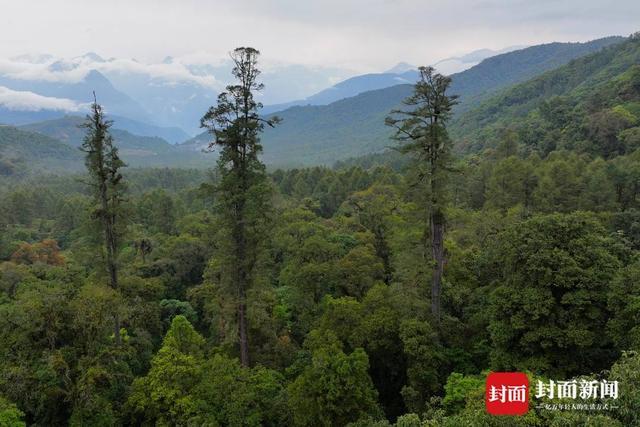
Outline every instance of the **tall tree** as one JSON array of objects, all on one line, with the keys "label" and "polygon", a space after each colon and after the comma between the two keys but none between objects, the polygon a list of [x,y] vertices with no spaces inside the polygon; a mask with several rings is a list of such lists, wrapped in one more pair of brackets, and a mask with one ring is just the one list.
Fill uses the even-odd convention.
[{"label": "tall tree", "polygon": [[444,251],[445,217],[444,209],[446,200],[445,184],[448,175],[451,171],[450,140],[447,133],[446,124],[451,115],[451,109],[456,102],[456,96],[448,96],[446,92],[451,82],[449,77],[436,73],[432,67],[419,67],[420,77],[411,96],[403,101],[408,110],[393,110],[386,119],[386,124],[396,129],[395,139],[401,143],[400,151],[414,155],[417,184],[425,185],[429,196],[426,200],[426,215],[429,219],[429,228],[425,227],[425,233],[429,232],[429,240],[431,244],[431,255],[434,263],[432,273],[431,296],[431,311],[437,321],[440,317],[440,303],[442,276],[445,262]]},{"label": "tall tree", "polygon": [[263,84],[258,82],[260,71],[257,67],[259,51],[250,47],[239,47],[229,54],[234,64],[232,73],[237,81],[218,96],[217,105],[210,108],[201,120],[201,126],[207,129],[215,137],[209,148],[219,147],[220,151],[218,163],[220,181],[217,187],[220,219],[225,229],[230,231],[224,249],[220,251],[218,262],[222,265],[221,280],[232,286],[236,304],[241,365],[249,366],[249,343],[247,325],[247,292],[253,282],[261,245],[264,241],[264,233],[270,199],[264,164],[257,158],[262,149],[259,137],[265,125],[273,127],[279,122],[278,118],[263,119],[257,114],[262,105],[254,99],[255,93],[263,89]]},{"label": "tall tree", "polygon": [[[106,119],[102,107],[96,102],[94,93],[94,102],[91,107],[91,111],[82,127],[86,128],[86,134],[81,148],[86,154],[85,162],[89,175],[89,184],[94,191],[95,206],[92,212],[92,218],[96,219],[100,225],[104,245],[106,266],[110,286],[115,290],[119,290],[118,273],[118,261],[119,245],[124,228],[121,220],[122,214],[122,204],[125,187],[120,169],[125,166],[124,162],[120,159],[117,148],[109,132],[112,122]],[[120,317],[116,308],[113,315],[114,319],[114,336],[115,342],[118,346],[121,342],[120,331]]]}]

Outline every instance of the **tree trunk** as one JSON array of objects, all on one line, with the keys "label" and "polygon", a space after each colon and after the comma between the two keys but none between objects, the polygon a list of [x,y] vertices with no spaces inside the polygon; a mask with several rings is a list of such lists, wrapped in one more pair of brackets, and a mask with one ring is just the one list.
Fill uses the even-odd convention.
[{"label": "tree trunk", "polygon": [[441,293],[442,280],[444,265],[444,238],[445,226],[444,215],[438,208],[434,208],[434,210],[431,214],[430,218],[431,228],[431,242],[432,258],[434,262],[432,275],[431,298],[431,307],[432,315],[438,323],[440,319]]},{"label": "tree trunk", "polygon": [[[248,287],[249,274],[247,271],[247,262],[245,219],[245,203],[241,196],[236,205],[234,239],[236,254],[236,287],[238,291],[237,316],[238,318],[238,335],[240,350],[240,359],[242,367],[249,367],[250,362],[249,355],[249,344],[247,327],[246,308],[246,291]],[[246,186],[242,181],[241,186],[243,193]],[[244,181],[244,173],[240,178]]]},{"label": "tree trunk", "polygon": [[[102,185],[100,193],[101,199],[103,224],[105,232],[105,243],[107,254],[107,267],[109,275],[110,285],[114,290],[118,290],[118,280],[116,260],[116,255],[117,245],[115,231],[115,218],[114,214],[109,212],[107,190],[106,185]],[[120,345],[121,341],[120,330],[121,328],[119,316],[116,309],[113,315],[114,319],[114,339],[116,345]]]},{"label": "tree trunk", "polygon": [[240,347],[240,359],[242,367],[249,367],[250,362],[249,357],[249,346],[247,330],[246,313],[246,305],[243,297],[243,301],[239,303],[238,308],[239,335]]},{"label": "tree trunk", "polygon": [[383,261],[384,282],[386,285],[390,285],[393,274],[393,268],[391,262],[391,251],[387,242],[384,229],[382,226],[378,226],[374,228],[374,238],[375,236],[374,246],[376,253],[376,255]]}]

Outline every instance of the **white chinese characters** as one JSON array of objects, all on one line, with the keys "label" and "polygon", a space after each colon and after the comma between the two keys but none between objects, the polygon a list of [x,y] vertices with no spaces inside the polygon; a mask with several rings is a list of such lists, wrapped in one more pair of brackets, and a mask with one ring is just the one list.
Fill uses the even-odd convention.
[{"label": "white chinese characters", "polygon": [[595,380],[582,380],[578,381],[574,380],[566,381],[556,381],[551,380],[547,383],[538,380],[535,397],[538,398],[546,397],[550,399],[574,399],[578,398],[583,399],[609,398],[618,399],[618,381],[610,382],[606,380],[597,381]]},{"label": "white chinese characters", "polygon": [[526,402],[526,386],[524,385],[515,386],[511,385],[506,386],[504,385],[497,387],[492,385],[489,392],[489,402],[499,402],[503,403],[508,402]]}]

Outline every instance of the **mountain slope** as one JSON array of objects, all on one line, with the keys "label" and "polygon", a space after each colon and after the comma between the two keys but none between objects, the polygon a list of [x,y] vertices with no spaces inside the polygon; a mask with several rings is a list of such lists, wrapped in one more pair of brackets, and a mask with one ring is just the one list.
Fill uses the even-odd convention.
[{"label": "mountain slope", "polygon": [[10,126],[0,126],[0,175],[20,175],[32,172],[72,172],[81,170],[84,166],[82,159],[82,153],[78,150],[53,138],[33,132],[23,130]]},{"label": "mountain slope", "polygon": [[[64,116],[66,117],[41,122],[33,123],[19,127],[32,132],[36,132],[51,137],[75,147],[79,147],[82,143],[85,135],[85,130],[80,127],[85,121],[84,117],[76,116]],[[115,122],[110,132],[122,148],[142,148],[149,149],[154,148],[160,151],[170,151],[172,146],[162,138],[135,135],[125,130],[117,128]]]},{"label": "mountain slope", "polygon": [[500,50],[480,49],[461,56],[457,56],[443,59],[433,64],[434,68],[439,72],[443,74],[451,74],[461,72],[476,65],[486,59],[490,57],[509,52],[526,48],[526,46],[511,46]]},{"label": "mountain slope", "polygon": [[191,136],[179,127],[171,127],[159,126],[144,122],[138,121],[128,118],[112,114],[108,117],[114,121],[114,128],[125,130],[136,135],[161,138],[172,144],[176,144],[186,140]]},{"label": "mountain slope", "polygon": [[[323,106],[303,106],[293,107],[276,113],[284,122],[274,129],[266,129],[263,139],[265,162],[283,166],[298,165],[330,164],[334,161],[379,151],[394,143],[390,140],[391,130],[384,125],[384,118],[390,110],[399,106],[412,90],[412,85],[398,85],[367,92]],[[601,49],[625,39],[617,37],[610,37],[585,43],[558,43],[536,46],[492,57],[465,71],[454,75],[450,93],[460,95],[461,102],[456,111],[460,114],[509,85],[527,80],[532,76],[568,62],[575,58]]]},{"label": "mountain slope", "polygon": [[0,75],[0,85],[16,91],[29,91],[47,97],[73,100],[80,104],[87,104],[93,101],[94,90],[100,103],[109,106],[109,113],[125,116],[136,120],[149,121],[149,116],[139,104],[128,96],[114,88],[108,79],[98,71],[91,70],[80,81],[65,81],[29,80],[21,78],[12,78],[6,75]]},{"label": "mountain slope", "polygon": [[563,65],[574,59],[587,55],[623,41],[623,37],[607,37],[584,43],[552,43],[534,46],[491,57],[470,69],[460,73],[452,75],[451,93],[460,95],[464,101],[457,108],[458,113],[469,109],[476,105],[490,93],[510,85],[528,80],[535,76]]},{"label": "mountain slope", "polygon": [[319,164],[330,164],[337,160],[377,151],[392,144],[389,138],[390,131],[384,124],[385,117],[391,109],[397,107],[400,101],[411,94],[412,85],[402,85],[363,93],[353,97],[341,100],[325,106],[293,107],[276,114],[284,120],[275,128],[266,129],[263,138],[265,163],[286,166],[297,166]]},{"label": "mountain slope", "polygon": [[397,73],[390,72],[380,73],[374,73],[356,76],[343,81],[329,88],[323,90],[303,100],[293,101],[285,104],[271,105],[264,107],[264,113],[267,114],[295,106],[316,105],[325,105],[369,91],[385,88],[401,84],[413,84],[416,80],[418,76],[417,70],[413,69]]},{"label": "mountain slope", "polygon": [[[465,150],[478,150],[500,139],[499,132],[504,129],[512,129],[521,143],[537,149],[543,154],[557,148],[578,148],[568,144],[580,144],[581,150],[606,157],[625,148],[621,146],[620,133],[636,126],[640,120],[640,36],[636,35],[623,42],[586,56],[574,60],[563,66],[515,86],[484,102],[476,108],[466,112],[455,119],[452,126],[453,136],[462,141]],[[640,135],[640,130],[631,131]]]},{"label": "mountain slope", "polygon": [[[573,59],[613,43],[621,41],[621,37],[608,37],[585,43],[552,43],[525,48],[516,46],[494,51],[487,49],[478,50],[462,56],[450,58],[437,62],[434,66],[440,73],[447,74],[452,70],[459,71],[455,74],[458,78],[458,92],[470,96],[475,96],[486,90],[493,90],[498,87],[525,80],[546,70],[552,69]],[[367,91],[381,89],[402,84],[413,84],[417,77],[416,67],[401,63],[384,73],[376,73],[354,76],[307,98],[282,104],[265,106],[264,113],[268,114],[294,106],[315,105],[326,105],[345,98],[352,97]],[[484,65],[469,73],[463,72],[479,64]]]},{"label": "mountain slope", "polygon": [[[186,152],[169,143],[162,138],[136,135],[122,129],[117,128],[114,121],[114,127],[110,130],[113,137],[125,162],[131,166],[173,166],[192,167],[207,166],[210,159],[203,158],[202,153],[194,152]],[[82,144],[85,132],[80,126],[85,120],[80,116],[66,116],[62,118],[24,125],[19,129],[50,137],[57,142],[61,142],[69,146],[77,148]]]},{"label": "mountain slope", "polygon": [[[38,121],[20,125],[20,127],[27,130],[34,131],[68,142],[72,145],[80,146],[84,132],[77,127],[84,122],[84,117],[77,115],[65,115],[67,116],[49,118]],[[188,134],[178,128],[164,128],[133,120],[117,116],[108,116],[113,122],[113,130],[121,130],[142,137],[153,137],[173,143],[181,142],[188,139]],[[162,135],[169,136],[166,138]]]}]

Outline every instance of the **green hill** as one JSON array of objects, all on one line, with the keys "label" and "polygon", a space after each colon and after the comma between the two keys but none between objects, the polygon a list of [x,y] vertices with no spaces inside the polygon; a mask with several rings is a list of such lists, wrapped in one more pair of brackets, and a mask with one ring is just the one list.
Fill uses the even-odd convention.
[{"label": "green hill", "polygon": [[[164,166],[187,167],[200,167],[212,164],[211,159],[204,158],[201,153],[184,151],[158,137],[135,135],[125,130],[113,127],[111,133],[119,148],[122,157],[129,165],[137,167],[153,167]],[[22,129],[52,137],[73,147],[79,147],[82,143],[85,131],[80,126],[85,120],[80,116],[67,116],[62,118],[29,124],[21,127]]]},{"label": "green hill", "polygon": [[[30,131],[37,132],[52,137],[75,147],[79,147],[82,143],[86,131],[81,126],[85,120],[83,117],[75,116],[66,116],[62,118],[33,123],[21,126],[20,128]],[[173,146],[163,139],[159,137],[135,135],[125,130],[114,127],[110,131],[115,140],[117,141],[121,150],[145,151],[149,154],[156,154],[168,152],[172,150]]]},{"label": "green hill", "polygon": [[79,171],[83,168],[82,153],[78,150],[53,138],[33,132],[30,132],[9,126],[0,126],[0,176],[18,176],[30,173],[43,172],[54,173]]},{"label": "green hill", "polygon": [[505,132],[532,150],[544,154],[558,148],[575,149],[607,157],[626,150],[621,144],[637,140],[640,130],[636,127],[640,120],[640,36],[635,35],[622,43],[611,46],[600,51],[574,60],[567,64],[509,89],[456,118],[452,124],[452,133],[464,151],[476,151],[503,141]]},{"label": "green hill", "polygon": [[[461,102],[456,111],[457,119],[452,125],[453,135],[462,138],[470,148],[482,146],[479,133],[488,134],[483,129],[490,123],[502,123],[518,115],[525,115],[537,105],[538,100],[566,92],[576,82],[580,82],[601,64],[610,64],[628,42],[620,43],[621,38],[610,37],[585,43],[554,43],[532,47],[492,57],[465,71],[454,75],[451,92],[460,95]],[[263,137],[264,159],[268,165],[283,167],[331,164],[337,161],[383,151],[387,147],[395,144],[390,140],[391,130],[384,125],[384,119],[391,109],[396,108],[412,91],[412,85],[400,85],[363,93],[324,106],[299,106],[290,108],[276,114],[283,118],[283,123],[274,129],[267,129]],[[199,150],[210,139],[201,135],[175,147],[161,138],[136,135],[117,128],[117,122],[112,132],[126,162],[132,166],[204,167],[213,165],[213,156],[204,156]],[[27,125],[21,129],[42,134],[76,147],[82,143],[83,130],[78,128],[83,118],[71,116]],[[568,67],[578,68],[567,82],[560,80],[549,83],[536,83],[536,77],[515,91],[509,90],[485,103],[492,96],[515,83],[520,83],[553,68],[568,63]],[[635,59],[629,58],[618,65],[623,70]],[[606,72],[602,78],[607,79],[612,73]],[[527,99],[525,104],[519,103],[518,99]],[[596,55],[584,56],[599,51]]]},{"label": "green hill", "polygon": [[[412,91],[412,85],[400,85],[367,92],[323,106],[303,106],[293,107],[275,114],[283,118],[283,123],[274,129],[267,129],[263,138],[265,163],[283,166],[330,164],[338,160],[380,151],[393,143],[389,138],[392,132],[384,124],[384,119],[390,110],[397,107]],[[624,38],[608,37],[585,43],[554,43],[536,46],[492,57],[463,72],[452,75],[451,93],[459,95],[461,101],[457,109],[458,114],[466,111],[498,91],[518,82],[522,82],[541,73],[567,63],[573,59],[621,42]],[[197,137],[189,143],[197,143],[201,138]]]}]

